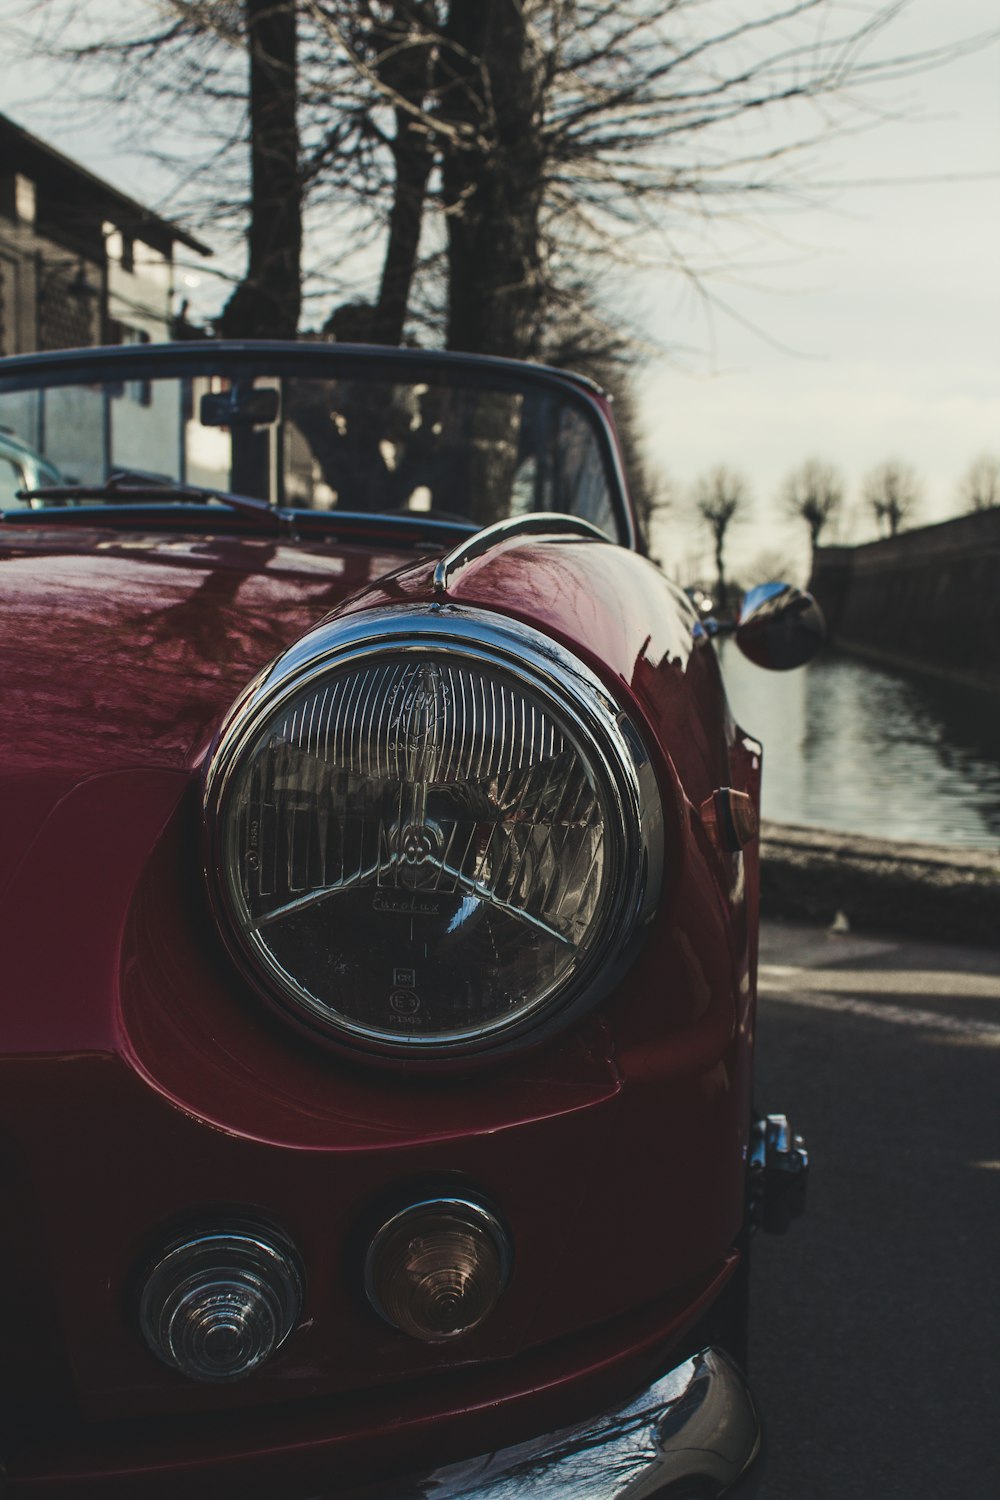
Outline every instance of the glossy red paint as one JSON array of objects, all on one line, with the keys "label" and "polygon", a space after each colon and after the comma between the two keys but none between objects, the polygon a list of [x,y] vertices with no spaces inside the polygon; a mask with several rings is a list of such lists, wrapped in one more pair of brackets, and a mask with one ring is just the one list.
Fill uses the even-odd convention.
[{"label": "glossy red paint", "polygon": [[[246,536],[237,522],[213,536],[23,527],[0,548],[6,631],[0,650],[0,792],[7,818],[0,925],[4,994],[0,1031],[0,1127],[24,1220],[22,1243],[8,1247],[3,1296],[11,1302],[0,1388],[18,1433],[8,1433],[11,1494],[118,1494],[225,1493],[328,1480],[332,1457],[346,1479],[386,1462],[382,1434],[391,1407],[395,1466],[476,1451],[574,1417],[645,1378],[724,1282],[742,1218],[754,1007],[756,852],[728,856],[713,845],[695,810],[722,784],[758,795],[759,752],[732,724],[711,646],[698,642],[689,605],[651,564],[619,547],[578,541],[510,541],[457,573],[445,598],[433,594],[430,563],[391,549]],[[667,820],[667,878],[660,910],[634,968],[607,1005],[552,1042],[484,1074],[420,1081],[356,1067],[315,1048],[260,1007],[225,955],[208,912],[200,865],[200,773],[226,712],[254,675],[323,616],[418,602],[506,613],[560,640],[598,674],[640,729],[655,763]],[[160,1365],[140,1343],[134,1321],[136,1267],[175,1229],[232,1208],[249,1209],[283,1226],[299,1247],[308,1275],[304,1322],[269,1366],[239,1386],[195,1386]],[[500,1205],[516,1247],[515,1275],[495,1317],[457,1345],[417,1346],[378,1321],[359,1290],[363,1245],[382,1212],[419,1186],[470,1185]]]},{"label": "glossy red paint", "polygon": [[209,1425],[196,1417],[135,1423],[69,1426],[56,1437],[47,1431],[26,1446],[8,1475],[9,1495],[59,1500],[172,1500],[180,1490],[197,1500],[235,1493],[247,1500],[308,1495],[340,1500],[367,1500],[375,1472],[383,1482],[438,1463],[443,1451],[457,1459],[476,1455],[567,1423],[650,1381],[662,1366],[663,1356],[689,1321],[710,1306],[733,1270],[731,1261],[711,1275],[610,1328],[569,1338],[518,1361],[442,1373],[435,1379],[396,1384],[390,1390],[354,1392],[333,1403],[314,1401],[274,1407],[247,1422],[214,1417]]},{"label": "glossy red paint", "polygon": [[215,536],[146,534],[65,526],[48,529],[10,528],[10,536],[0,536],[0,574],[5,628],[0,647],[4,692],[0,710],[0,775],[82,774],[143,766],[196,770],[222,716],[250,679],[320,617],[346,597],[406,562],[408,552],[361,545],[299,543],[221,532]]}]

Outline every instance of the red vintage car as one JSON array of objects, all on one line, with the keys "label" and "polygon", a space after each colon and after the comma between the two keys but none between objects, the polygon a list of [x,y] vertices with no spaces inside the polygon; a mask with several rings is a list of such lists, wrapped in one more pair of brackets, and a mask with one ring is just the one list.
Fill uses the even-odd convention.
[{"label": "red vintage car", "polygon": [[[585,379],[487,358],[338,346],[193,343],[25,356],[0,363],[0,423],[61,481],[19,489],[0,521],[3,640],[0,781],[4,810],[0,1064],[4,1185],[2,1423],[5,1497],[196,1497],[558,1497],[749,1496],[759,1479],[760,1425],[742,1368],[748,1236],[755,1218],[780,1226],[805,1178],[806,1154],[783,1120],[752,1113],[758,870],[756,837],[761,748],[731,720],[707,621],[642,553],[607,400]],[[816,616],[808,597],[771,585],[746,601],[736,638],[762,664],[793,665],[816,648]]]}]

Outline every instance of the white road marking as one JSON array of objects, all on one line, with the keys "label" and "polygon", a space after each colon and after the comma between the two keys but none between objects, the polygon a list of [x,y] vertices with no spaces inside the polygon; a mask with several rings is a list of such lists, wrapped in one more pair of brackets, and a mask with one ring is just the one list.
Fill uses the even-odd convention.
[{"label": "white road marking", "polygon": [[954,971],[926,970],[850,970],[761,963],[759,969],[760,981],[773,988],[817,991],[829,994],[862,992],[869,994],[938,996],[948,998],[1000,1000],[1000,975]]},{"label": "white road marking", "polygon": [[763,997],[800,1005],[819,1011],[833,1011],[902,1026],[915,1026],[923,1031],[938,1031],[1000,1043],[1000,1024],[946,1015],[939,1011],[923,1011],[911,1005],[890,1005],[858,998],[855,992],[837,994],[837,990],[859,990],[886,995],[948,995],[980,999],[1000,999],[1000,980],[993,975],[977,974],[943,974],[931,971],[888,972],[866,970],[851,972],[795,968],[789,965],[760,965],[760,991]]},{"label": "white road marking", "polygon": [[912,1010],[904,1005],[880,1005],[875,1001],[857,1001],[845,995],[820,995],[816,992],[794,992],[790,990],[771,990],[764,988],[762,992],[766,999],[789,1002],[793,1005],[802,1005],[816,1011],[846,1011],[853,1016],[863,1016],[878,1022],[898,1022],[904,1026],[917,1026],[924,1031],[939,1031],[971,1037],[980,1037],[1000,1044],[1000,1026],[990,1022],[975,1022],[955,1016],[944,1016],[938,1011],[924,1011]]}]

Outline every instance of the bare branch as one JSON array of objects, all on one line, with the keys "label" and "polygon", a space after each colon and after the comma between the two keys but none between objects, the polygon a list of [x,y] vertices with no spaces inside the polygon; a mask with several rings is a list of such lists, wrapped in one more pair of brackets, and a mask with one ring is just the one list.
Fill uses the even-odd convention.
[{"label": "bare branch", "polygon": [[842,505],[844,490],[843,479],[834,466],[821,460],[814,458],[806,461],[788,476],[781,490],[782,507],[789,516],[804,520],[809,530],[811,546],[815,549],[822,533],[838,514]]},{"label": "bare branch", "polygon": [[965,508],[975,512],[1000,506],[1000,457],[990,454],[981,454],[970,466],[959,485],[959,497]]},{"label": "bare branch", "polygon": [[910,521],[919,507],[920,492],[915,472],[911,467],[897,460],[892,460],[876,466],[865,477],[862,484],[863,497],[879,525],[885,527],[887,535],[894,536]]}]

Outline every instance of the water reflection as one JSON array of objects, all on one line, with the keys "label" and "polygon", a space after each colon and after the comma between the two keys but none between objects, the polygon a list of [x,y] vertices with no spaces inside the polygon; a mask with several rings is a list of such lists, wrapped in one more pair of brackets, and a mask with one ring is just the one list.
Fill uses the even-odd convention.
[{"label": "water reflection", "polygon": [[722,659],[732,710],[745,729],[764,742],[763,816],[775,820],[904,840],[994,848],[1000,841],[1000,700],[940,682],[897,673],[828,650],[804,669],[786,673],[766,672],[751,665],[730,640],[722,645]]}]

